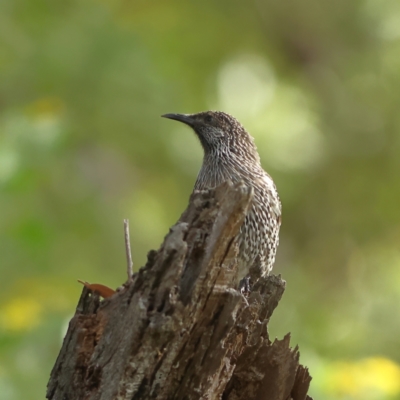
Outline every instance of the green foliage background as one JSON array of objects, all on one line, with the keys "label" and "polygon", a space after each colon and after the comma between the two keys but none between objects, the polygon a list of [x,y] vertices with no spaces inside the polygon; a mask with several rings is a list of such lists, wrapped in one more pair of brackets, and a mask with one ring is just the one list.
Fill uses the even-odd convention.
[{"label": "green foliage background", "polygon": [[311,392],[315,399],[400,399],[400,391],[400,57],[400,3],[396,0],[321,1],[317,0],[187,1],[3,0],[0,9],[0,400],[44,398],[45,386],[81,290],[76,278],[117,287],[126,279],[122,219],[130,218],[134,262],[137,268],[145,263],[147,250],[158,247],[169,228],[184,210],[201,162],[201,148],[188,128],[158,117],[165,112],[194,112],[217,108],[234,114],[255,137],[264,167],[275,179],[283,201],[283,223],[276,271],[287,280],[287,290],[271,322],[271,338],[292,332],[292,343],[300,346],[302,363],[309,366],[313,379]]}]

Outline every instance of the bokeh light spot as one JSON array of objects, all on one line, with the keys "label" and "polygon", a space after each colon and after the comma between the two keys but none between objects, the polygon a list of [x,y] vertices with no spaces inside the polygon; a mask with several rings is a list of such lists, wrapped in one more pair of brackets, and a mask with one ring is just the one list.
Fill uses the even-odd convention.
[{"label": "bokeh light spot", "polygon": [[42,312],[42,308],[40,304],[36,299],[19,297],[12,299],[3,306],[1,311],[0,324],[4,330],[18,332],[30,330],[39,324],[40,322]]},{"label": "bokeh light spot", "polygon": [[356,362],[337,362],[330,365],[327,384],[327,390],[338,395],[349,395],[353,398],[374,399],[382,398],[382,396],[392,396],[400,393],[400,366],[386,358],[376,357],[374,358],[369,358]]},{"label": "bokeh light spot", "polygon": [[248,55],[244,54],[236,57],[224,64],[220,70],[218,76],[219,109],[231,113],[239,119],[243,118],[254,117],[270,103],[274,95],[276,83],[273,71],[266,59],[256,55]]}]

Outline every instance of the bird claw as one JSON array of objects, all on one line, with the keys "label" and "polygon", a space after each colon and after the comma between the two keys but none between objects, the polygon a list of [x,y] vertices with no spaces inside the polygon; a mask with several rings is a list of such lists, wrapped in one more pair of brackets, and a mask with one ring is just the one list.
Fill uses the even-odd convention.
[{"label": "bird claw", "polygon": [[249,276],[245,276],[239,283],[239,290],[242,295],[247,296],[250,294],[251,290],[250,282],[250,278]]}]

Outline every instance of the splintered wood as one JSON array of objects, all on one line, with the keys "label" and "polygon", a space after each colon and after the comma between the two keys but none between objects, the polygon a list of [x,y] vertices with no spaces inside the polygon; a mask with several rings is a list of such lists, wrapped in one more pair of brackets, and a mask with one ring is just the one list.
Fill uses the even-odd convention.
[{"label": "splintered wood", "polygon": [[183,400],[210,399],[241,400],[300,400],[309,399],[306,393],[311,379],[306,369],[299,365],[299,352],[289,348],[289,334],[283,340],[271,342],[268,337],[267,324],[284,291],[285,283],[280,277],[272,276],[260,279],[246,299],[236,290],[237,272],[237,246],[235,239],[252,198],[252,192],[243,186],[226,183],[215,190],[192,194],[189,206],[176,225],[171,228],[160,249],[149,253],[147,264],[129,279],[124,288],[103,301],[85,286],[48,384],[47,398],[52,400],[71,399],[112,400],[172,399]]}]

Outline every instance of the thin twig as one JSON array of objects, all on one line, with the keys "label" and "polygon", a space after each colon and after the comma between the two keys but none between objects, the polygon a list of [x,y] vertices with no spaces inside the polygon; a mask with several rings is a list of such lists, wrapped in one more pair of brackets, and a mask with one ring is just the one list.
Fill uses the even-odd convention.
[{"label": "thin twig", "polygon": [[129,224],[129,220],[128,219],[124,219],[124,226],[125,244],[127,263],[127,270],[128,280],[131,280],[133,275],[133,264],[131,251],[130,242]]}]

